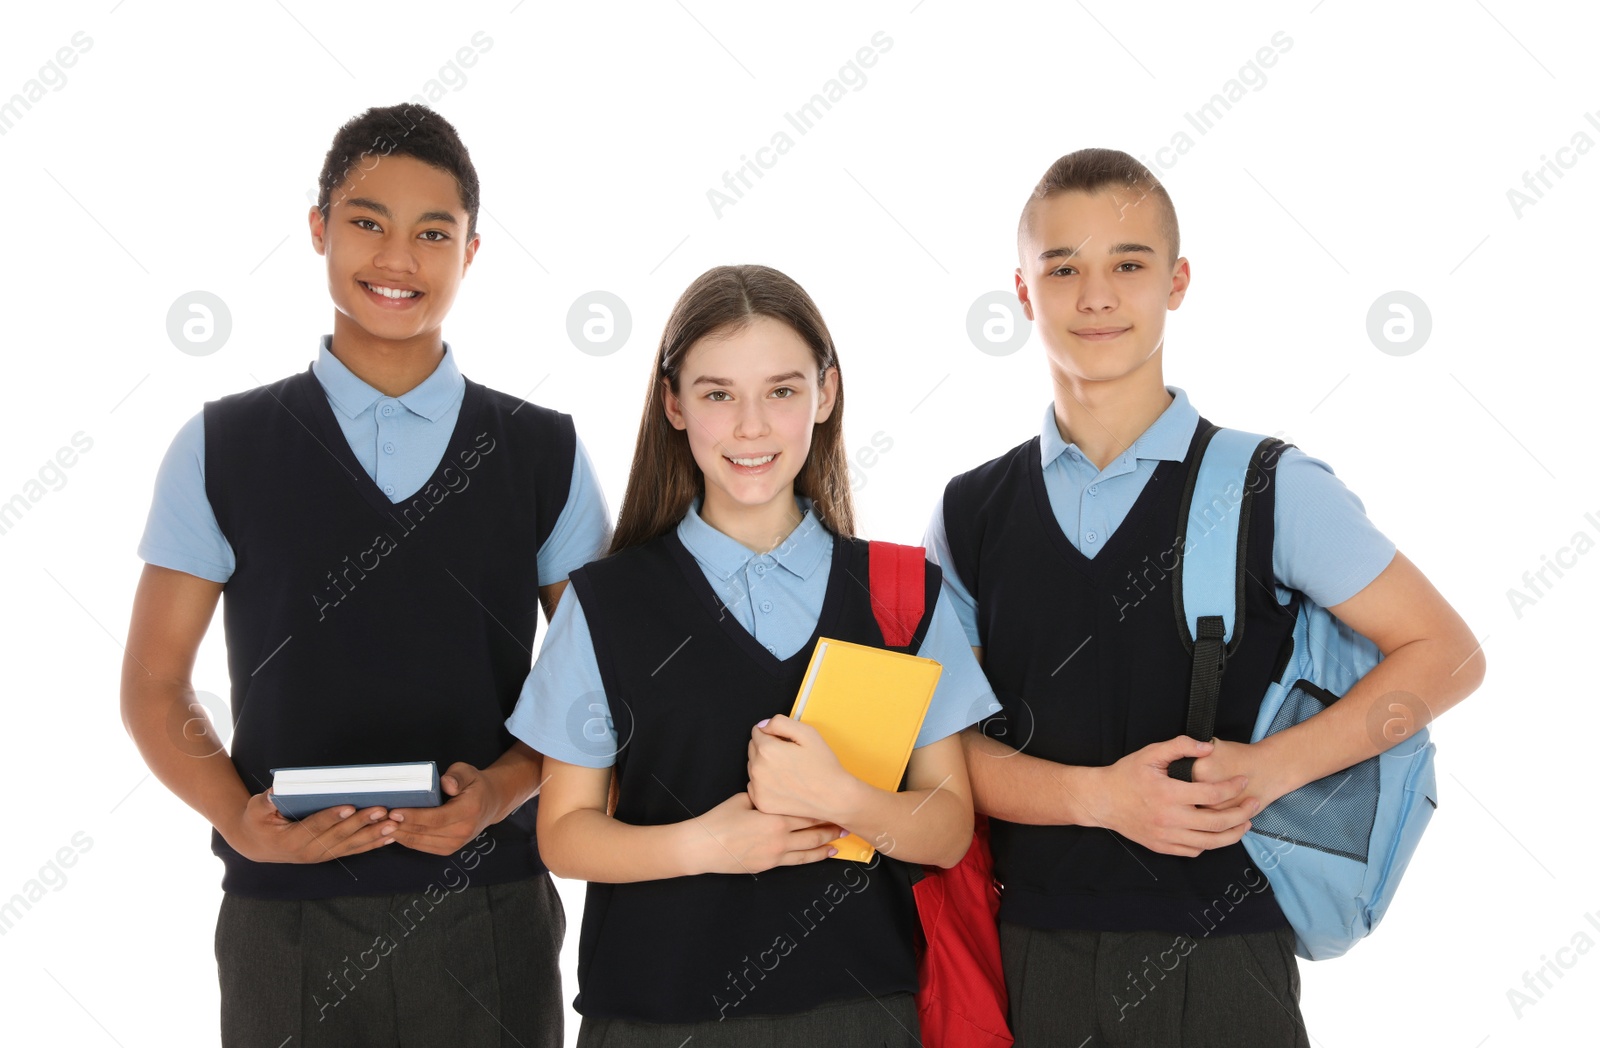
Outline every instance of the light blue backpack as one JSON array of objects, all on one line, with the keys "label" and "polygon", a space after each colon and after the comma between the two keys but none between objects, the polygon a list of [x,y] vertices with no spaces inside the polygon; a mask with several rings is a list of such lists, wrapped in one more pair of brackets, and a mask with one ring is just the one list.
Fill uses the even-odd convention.
[{"label": "light blue backpack", "polygon": [[[1309,784],[1277,800],[1254,818],[1242,842],[1268,882],[1297,936],[1297,954],[1312,961],[1339,956],[1378,926],[1437,804],[1433,746],[1424,727],[1376,757]],[[1201,437],[1201,454],[1188,479],[1179,521],[1186,521],[1180,568],[1176,572],[1180,636],[1193,647],[1188,735],[1211,740],[1227,651],[1235,636],[1235,618],[1244,594],[1251,500],[1266,481],[1264,466],[1289,445],[1274,438],[1214,427]],[[1265,690],[1251,740],[1257,741],[1311,717],[1341,697],[1382,658],[1376,646],[1301,593],[1293,593],[1293,649],[1280,676]],[[1168,769],[1174,777],[1189,779],[1191,760]]]}]

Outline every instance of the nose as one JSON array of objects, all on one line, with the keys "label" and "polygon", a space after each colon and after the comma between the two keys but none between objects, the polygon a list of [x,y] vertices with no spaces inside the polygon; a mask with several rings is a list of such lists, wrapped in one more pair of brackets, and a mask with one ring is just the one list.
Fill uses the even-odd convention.
[{"label": "nose", "polygon": [[1117,304],[1117,296],[1111,281],[1106,274],[1089,271],[1083,273],[1078,284],[1078,308],[1082,311],[1093,313],[1106,312],[1116,309]]},{"label": "nose", "polygon": [[404,274],[414,273],[417,269],[417,259],[412,242],[407,234],[387,234],[379,245],[373,260],[374,265],[382,270]]},{"label": "nose", "polygon": [[733,435],[739,439],[751,439],[765,435],[769,429],[765,398],[757,397],[740,401],[736,414]]}]

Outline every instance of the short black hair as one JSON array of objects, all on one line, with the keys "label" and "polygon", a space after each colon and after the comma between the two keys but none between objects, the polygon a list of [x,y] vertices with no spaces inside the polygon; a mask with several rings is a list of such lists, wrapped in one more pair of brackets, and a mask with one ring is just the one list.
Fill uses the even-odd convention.
[{"label": "short black hair", "polygon": [[423,104],[411,103],[403,105],[371,108],[345,123],[335,135],[319,176],[318,208],[327,221],[333,195],[357,168],[370,169],[368,157],[409,156],[449,173],[456,182],[462,205],[468,216],[468,241],[475,237],[480,194],[479,181],[468,152],[453,126],[439,114]]}]

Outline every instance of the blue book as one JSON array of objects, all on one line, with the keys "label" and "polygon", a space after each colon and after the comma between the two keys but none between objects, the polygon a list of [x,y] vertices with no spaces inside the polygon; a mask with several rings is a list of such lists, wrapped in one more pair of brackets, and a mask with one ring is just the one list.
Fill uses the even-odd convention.
[{"label": "blue book", "polygon": [[358,809],[379,806],[391,808],[440,806],[441,802],[439,775],[434,761],[397,764],[325,766],[273,769],[272,802],[285,817],[298,819],[328,808],[348,804]]}]

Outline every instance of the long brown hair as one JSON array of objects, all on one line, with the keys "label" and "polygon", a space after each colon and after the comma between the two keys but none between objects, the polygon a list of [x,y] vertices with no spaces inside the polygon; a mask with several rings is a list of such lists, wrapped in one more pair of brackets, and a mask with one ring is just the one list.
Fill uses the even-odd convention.
[{"label": "long brown hair", "polygon": [[[704,337],[733,333],[759,316],[785,322],[812,349],[820,381],[829,367],[839,370],[834,342],[815,303],[799,284],[780,271],[760,265],[719,266],[700,275],[683,293],[668,318],[652,368],[631,469],[611,547],[612,553],[648,542],[674,529],[704,490],[704,478],[691,453],[686,434],[672,426],[665,412],[665,386],[677,393],[681,368],[691,348]],[[833,410],[825,421],[815,425],[809,454],[794,482],[796,494],[812,498],[816,515],[834,534],[851,535],[854,529],[853,503],[843,436],[843,383],[840,375]]]}]

